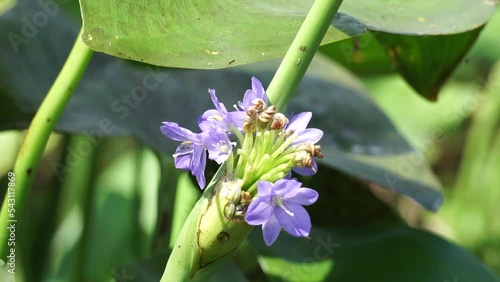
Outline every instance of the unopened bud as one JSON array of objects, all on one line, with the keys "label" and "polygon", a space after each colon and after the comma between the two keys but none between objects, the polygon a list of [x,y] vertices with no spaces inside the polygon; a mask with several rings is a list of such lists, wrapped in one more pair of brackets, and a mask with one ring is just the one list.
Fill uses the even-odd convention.
[{"label": "unopened bud", "polygon": [[229,202],[225,205],[224,210],[224,216],[228,219],[232,220],[235,216],[236,208],[236,204],[235,206],[234,202]]},{"label": "unopened bud", "polygon": [[224,199],[234,203],[239,203],[242,192],[241,189],[243,182],[241,179],[237,179],[231,180],[225,179],[223,183],[222,182],[222,187],[220,188],[219,197],[224,198]]}]

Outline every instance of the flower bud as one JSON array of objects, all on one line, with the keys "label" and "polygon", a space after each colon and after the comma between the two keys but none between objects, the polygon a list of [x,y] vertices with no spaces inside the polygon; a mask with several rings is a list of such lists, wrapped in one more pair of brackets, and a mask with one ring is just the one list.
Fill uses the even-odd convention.
[{"label": "flower bud", "polygon": [[219,197],[220,197],[226,200],[235,203],[239,203],[240,201],[241,193],[241,186],[243,181],[240,179],[230,180],[226,178],[223,181],[222,185],[219,192]]}]

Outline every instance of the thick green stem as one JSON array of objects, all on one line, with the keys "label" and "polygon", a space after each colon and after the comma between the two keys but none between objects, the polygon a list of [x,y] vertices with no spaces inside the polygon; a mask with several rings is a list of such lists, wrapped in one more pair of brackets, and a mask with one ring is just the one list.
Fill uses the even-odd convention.
[{"label": "thick green stem", "polygon": [[45,148],[50,135],[55,125],[78,84],[84,72],[93,52],[81,41],[81,30],[70,54],[59,75],[42,103],[33,120],[28,130],[22,145],[18,154],[14,168],[15,180],[15,190],[7,191],[0,213],[0,257],[4,259],[9,248],[7,240],[10,234],[8,226],[12,224],[16,225],[16,220],[20,219],[25,200],[30,191],[36,171],[37,167]]},{"label": "thick green stem", "polygon": [[266,92],[270,101],[277,107],[278,111],[283,112],[294,94],[298,86],[318,48],[334,17],[343,0],[316,0],[312,6],[305,20],[285,56]]}]

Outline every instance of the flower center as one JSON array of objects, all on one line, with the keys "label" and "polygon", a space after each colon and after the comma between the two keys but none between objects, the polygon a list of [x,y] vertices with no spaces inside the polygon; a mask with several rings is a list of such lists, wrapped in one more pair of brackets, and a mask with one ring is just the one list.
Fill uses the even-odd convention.
[{"label": "flower center", "polygon": [[219,150],[223,153],[228,153],[229,151],[229,147],[226,143],[221,141],[220,143]]},{"label": "flower center", "polygon": [[211,121],[222,121],[223,119],[224,118],[220,115],[213,115],[207,118],[209,119],[206,120]]},{"label": "flower center", "polygon": [[287,209],[283,203],[283,199],[279,196],[274,196],[273,198],[273,202],[274,206],[276,206],[282,209],[284,212],[293,217],[294,215],[294,213],[293,213]]}]

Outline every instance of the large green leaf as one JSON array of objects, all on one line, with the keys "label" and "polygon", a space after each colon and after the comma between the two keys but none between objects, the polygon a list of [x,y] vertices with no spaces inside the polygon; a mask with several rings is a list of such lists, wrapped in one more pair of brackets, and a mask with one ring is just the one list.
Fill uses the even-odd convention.
[{"label": "large green leaf", "polygon": [[[340,11],[352,16],[364,23],[370,31],[374,31],[371,42],[365,40],[363,48],[372,44],[374,39],[385,49],[392,61],[395,68],[419,94],[428,99],[435,100],[440,89],[456,66],[473,44],[483,26],[492,15],[495,10],[495,1],[469,0],[424,1],[411,0],[403,1],[381,0],[368,1],[358,0],[346,0],[341,7]],[[347,44],[340,42],[340,46]],[[345,47],[342,51],[346,51]]]},{"label": "large green leaf", "polygon": [[386,51],[391,59],[394,67],[418,93],[430,100],[436,100],[439,91],[460,61],[473,44],[482,28],[478,28],[463,33],[447,35],[432,35],[416,36],[378,32],[375,37],[380,44]]},{"label": "large green leaf", "polygon": [[[292,1],[286,4],[281,1],[264,2],[200,1],[186,3],[182,1],[161,2],[152,0],[145,2],[128,1],[117,6],[114,1],[108,2],[88,0],[82,2],[85,33],[82,39],[93,49],[124,58],[165,66],[199,68],[223,68],[282,56],[288,47],[312,1]],[[364,23],[370,30],[380,32],[376,39],[388,52],[396,68],[417,92],[428,99],[435,100],[440,88],[475,40],[481,28],[494,12],[494,1],[456,0],[425,2],[413,0],[404,2],[381,0],[376,1],[346,0],[341,7],[341,11],[326,36],[323,43],[330,43],[361,34],[364,28],[354,18]]]},{"label": "large green leaf", "polygon": [[371,30],[383,31],[398,34],[421,35],[429,35],[452,34],[468,31],[479,27],[485,24],[491,16],[495,9],[495,1],[487,0],[454,0],[432,1],[407,0],[403,1],[395,0],[374,0],[370,1],[358,0],[345,0],[341,6],[340,11],[354,17],[362,22]]},{"label": "large green leaf", "polygon": [[[83,40],[92,49],[116,56],[161,66],[204,69],[213,69],[230,67],[283,56],[291,43],[304,19],[309,8],[290,5],[276,1],[230,1],[226,0],[208,1],[201,0],[191,1],[180,0],[170,1],[151,0],[145,1],[130,1],[116,0],[110,1],[82,0],[81,5],[84,28]],[[334,20],[330,29],[324,39],[324,43],[337,41],[364,33],[364,26],[350,17],[339,14]]]},{"label": "large green leaf", "polygon": [[[55,128],[64,132],[97,135],[97,142],[105,135],[135,135],[146,144],[163,152],[174,152],[176,143],[166,139],[159,130],[162,121],[174,121],[195,131],[197,118],[207,109],[213,107],[207,93],[207,88],[215,88],[220,99],[229,106],[242,99],[242,95],[250,85],[250,76],[255,75],[267,86],[280,62],[272,61],[231,69],[211,71],[203,71],[157,68],[140,64],[132,64],[109,56],[96,54],[85,76]],[[410,196],[428,209],[436,210],[442,200],[437,183],[432,180],[432,175],[425,161],[398,132],[382,111],[375,105],[358,80],[343,69],[323,57],[318,57],[313,63],[297,92],[297,96],[289,107],[289,113],[312,110],[315,115],[310,125],[322,129],[325,133],[322,143],[326,156],[323,163],[354,176]],[[1,101],[10,101],[10,106],[0,113],[0,129],[19,128],[26,127],[65,59],[63,55],[76,32],[70,21],[61,16],[57,22],[55,17],[48,24],[47,29],[40,30],[39,35],[22,49],[23,56],[15,56],[7,41],[0,42],[0,64],[1,83],[4,87],[0,96]],[[17,28],[19,24],[10,17],[2,17],[2,27]],[[404,171],[399,167],[410,156],[410,169]],[[11,65],[19,66],[15,73],[10,70]],[[411,161],[415,154],[418,162]]]},{"label": "large green leaf", "polygon": [[358,75],[373,75],[378,76],[389,73],[394,73],[395,71],[391,66],[391,62],[385,51],[376,40],[371,32],[367,32],[354,38],[343,40],[342,42],[324,45],[319,48],[320,52],[326,55]]},{"label": "large green leaf", "polygon": [[303,239],[284,235],[271,247],[265,246],[262,241],[260,231],[251,234],[251,238],[261,254],[259,262],[271,281],[383,281],[387,282],[406,281],[412,282],[431,281],[468,281],[495,282],[499,280],[473,256],[462,248],[428,232],[413,229],[403,225],[385,224],[378,224],[355,229],[341,229],[337,228],[321,229],[313,229],[311,235],[313,243]]}]

